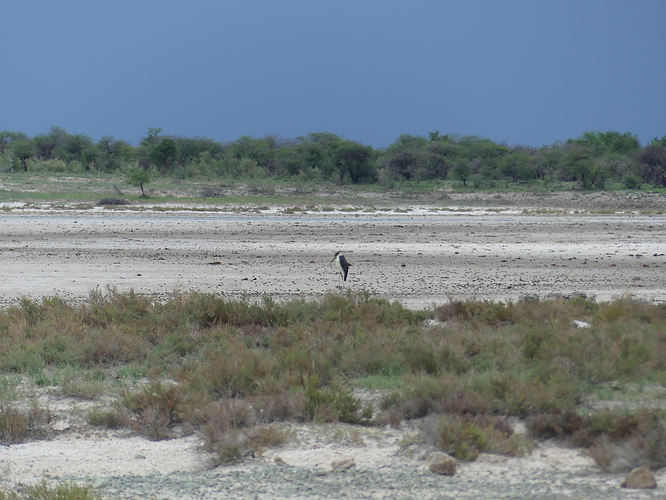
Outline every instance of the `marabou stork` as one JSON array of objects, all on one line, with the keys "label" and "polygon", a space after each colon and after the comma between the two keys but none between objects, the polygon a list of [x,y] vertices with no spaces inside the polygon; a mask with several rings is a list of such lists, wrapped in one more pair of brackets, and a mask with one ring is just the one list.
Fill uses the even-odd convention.
[{"label": "marabou stork", "polygon": [[347,281],[348,271],[351,265],[346,259],[342,253],[338,251],[335,254],[331,262],[337,261],[340,267],[340,275],[343,281]]}]

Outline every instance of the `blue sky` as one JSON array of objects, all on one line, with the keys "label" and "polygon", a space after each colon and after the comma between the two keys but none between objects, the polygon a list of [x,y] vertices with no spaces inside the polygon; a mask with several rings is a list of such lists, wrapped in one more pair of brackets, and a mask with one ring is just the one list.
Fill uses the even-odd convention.
[{"label": "blue sky", "polygon": [[304,0],[76,1],[26,0],[4,4],[1,25],[0,130],[20,131],[34,137],[56,124],[71,133],[87,133],[96,140],[107,134],[137,145],[149,127],[162,128],[165,134],[206,137],[225,142],[247,135],[262,137],[270,133],[290,139],[313,132],[330,132],[376,147],[386,147],[402,133],[425,135],[430,131],[481,136],[512,145],[540,146],[575,137],[588,130],[632,132],[644,143],[666,132],[666,0],[494,0],[328,1]]}]

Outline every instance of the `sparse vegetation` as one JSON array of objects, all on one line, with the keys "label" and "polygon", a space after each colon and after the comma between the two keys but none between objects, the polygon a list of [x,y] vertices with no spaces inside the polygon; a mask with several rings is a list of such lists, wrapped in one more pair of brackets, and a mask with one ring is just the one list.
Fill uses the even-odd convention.
[{"label": "sparse vegetation", "polygon": [[34,404],[29,410],[22,410],[6,405],[0,405],[0,445],[4,445],[23,442],[27,434],[50,420],[50,412]]},{"label": "sparse vegetation", "polygon": [[[155,440],[170,436],[174,426],[185,425],[203,430],[210,451],[227,464],[280,441],[274,422],[292,420],[399,426],[402,420],[437,415],[437,438],[432,441],[461,459],[472,459],[480,452],[525,454],[530,443],[511,433],[503,418],[512,415],[527,419],[531,438],[557,437],[587,448],[603,468],[618,468],[620,464],[664,466],[664,415],[659,411],[581,413],[586,395],[603,389],[605,383],[663,384],[666,379],[666,307],[625,298],[601,304],[583,297],[523,301],[518,303],[452,302],[429,312],[410,311],[395,303],[370,297],[367,293],[329,295],[319,301],[296,300],[279,304],[266,297],[261,302],[229,301],[209,293],[174,294],[166,304],[156,303],[136,293],[93,292],[86,303],[74,306],[54,297],[37,302],[24,299],[20,305],[0,312],[0,367],[3,372],[31,375],[37,383],[59,385],[67,395],[95,399],[103,390],[106,370],[138,370],[154,379],[141,389],[121,389],[114,409],[95,408],[87,413],[90,425],[129,426]],[[17,442],[38,419],[5,405],[0,410],[0,434],[3,442]],[[352,389],[370,383],[388,388],[377,407],[362,403]],[[58,376],[46,374],[54,366],[69,367]],[[588,321],[594,328],[577,328],[573,320]],[[437,326],[423,326],[433,315],[441,321]]]},{"label": "sparse vegetation", "polygon": [[49,485],[44,478],[42,481],[34,485],[22,487],[19,492],[13,491],[4,491],[0,490],[0,500],[101,500],[102,497],[100,493],[94,489],[92,485],[88,484],[81,485],[73,481],[62,482],[54,486]]},{"label": "sparse vegetation", "polygon": [[438,438],[436,444],[445,451],[460,460],[475,460],[481,452],[517,456],[522,456],[531,451],[531,443],[526,439],[514,434],[512,428],[505,419],[483,415],[470,416],[466,415],[445,415],[439,419],[437,428],[438,432]]},{"label": "sparse vegetation", "polygon": [[666,424],[664,411],[644,409],[633,413],[615,410],[606,410],[586,415],[581,415],[572,411],[554,412],[547,414],[536,414],[529,417],[527,422],[528,430],[531,436],[537,438],[559,437],[574,446],[584,447],[599,466],[606,471],[623,471],[642,466],[657,469],[666,466]]},{"label": "sparse vegetation", "polygon": [[124,206],[128,204],[128,202],[126,199],[116,198],[101,198],[97,204],[97,206]]}]

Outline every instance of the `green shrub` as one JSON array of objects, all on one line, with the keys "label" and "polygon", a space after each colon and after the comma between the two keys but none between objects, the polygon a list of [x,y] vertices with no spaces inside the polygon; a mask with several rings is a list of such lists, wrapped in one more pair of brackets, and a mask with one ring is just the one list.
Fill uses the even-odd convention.
[{"label": "green shrub", "polygon": [[88,411],[86,420],[90,425],[104,427],[111,429],[119,428],[127,425],[128,421],[127,417],[120,407],[105,410],[95,406]]},{"label": "green shrub", "polygon": [[167,438],[167,428],[182,420],[181,415],[184,410],[182,397],[176,385],[165,385],[159,382],[152,382],[149,386],[138,392],[133,393],[125,391],[121,392],[121,403],[138,416],[137,422],[146,432],[150,439],[158,440]]},{"label": "green shrub", "polygon": [[42,481],[36,484],[23,487],[20,492],[5,492],[0,490],[0,500],[102,500],[101,494],[94,489],[92,485],[88,484],[81,485],[73,481],[63,482],[51,487],[44,478]]},{"label": "green shrub", "polygon": [[529,441],[518,436],[514,436],[513,431],[508,423],[503,419],[487,416],[462,416],[444,415],[439,419],[437,445],[446,452],[459,459],[468,461],[475,460],[481,452],[485,452],[518,456],[522,456],[531,451],[531,445]]},{"label": "green shrub", "polygon": [[360,403],[358,399],[352,395],[351,390],[337,387],[327,388],[320,388],[316,377],[311,379],[306,388],[305,393],[307,399],[303,410],[303,414],[306,418],[323,422],[338,421],[352,424],[365,423],[363,418],[359,415]]},{"label": "green shrub", "polygon": [[623,180],[624,186],[628,189],[634,190],[636,189],[640,189],[642,182],[641,184],[641,180],[637,175],[631,174],[626,176],[625,176]]}]

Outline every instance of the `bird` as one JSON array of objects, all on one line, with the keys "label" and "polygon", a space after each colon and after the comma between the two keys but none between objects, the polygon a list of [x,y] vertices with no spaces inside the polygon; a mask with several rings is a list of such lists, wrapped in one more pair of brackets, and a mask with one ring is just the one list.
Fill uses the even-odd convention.
[{"label": "bird", "polygon": [[351,265],[346,259],[342,253],[338,251],[335,254],[331,262],[337,261],[340,267],[340,275],[343,281],[347,281],[348,271]]}]

